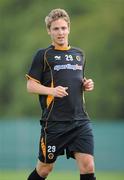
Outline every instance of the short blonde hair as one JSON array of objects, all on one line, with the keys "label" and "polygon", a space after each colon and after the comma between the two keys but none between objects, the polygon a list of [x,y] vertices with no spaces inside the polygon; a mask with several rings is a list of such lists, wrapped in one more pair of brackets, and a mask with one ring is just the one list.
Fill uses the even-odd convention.
[{"label": "short blonde hair", "polygon": [[49,15],[45,17],[45,20],[46,26],[49,30],[51,26],[51,24],[52,22],[61,18],[65,20],[68,24],[68,27],[70,27],[70,18],[67,12],[63,9],[57,8],[59,9],[54,9],[48,14]]}]

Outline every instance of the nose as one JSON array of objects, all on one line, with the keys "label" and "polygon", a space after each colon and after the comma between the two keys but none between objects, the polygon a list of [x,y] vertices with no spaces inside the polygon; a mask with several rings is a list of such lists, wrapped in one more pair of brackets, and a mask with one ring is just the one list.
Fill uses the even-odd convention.
[{"label": "nose", "polygon": [[60,28],[58,32],[60,35],[63,34],[63,30],[61,29]]}]

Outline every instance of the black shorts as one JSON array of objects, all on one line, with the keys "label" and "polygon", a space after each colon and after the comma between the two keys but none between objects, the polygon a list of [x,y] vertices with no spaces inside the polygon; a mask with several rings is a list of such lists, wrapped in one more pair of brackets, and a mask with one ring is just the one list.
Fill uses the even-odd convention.
[{"label": "black shorts", "polygon": [[39,159],[41,162],[48,163],[52,163],[56,160],[59,155],[63,155],[66,153],[67,158],[71,158],[70,157],[74,158],[74,152],[86,153],[87,154],[93,155],[94,153],[94,145],[92,129],[91,124],[89,120],[85,120],[80,121],[75,121],[69,122],[71,121],[65,122],[57,122],[51,121],[53,122],[48,121],[47,123],[43,122],[42,123],[41,135],[40,139],[39,148]]}]

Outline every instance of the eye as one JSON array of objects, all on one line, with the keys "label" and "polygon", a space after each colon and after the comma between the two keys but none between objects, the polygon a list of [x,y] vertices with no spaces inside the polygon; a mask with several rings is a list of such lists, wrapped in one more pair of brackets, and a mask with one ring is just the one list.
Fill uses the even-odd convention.
[{"label": "eye", "polygon": [[56,26],[53,30],[57,31],[59,28],[57,27]]},{"label": "eye", "polygon": [[68,28],[64,26],[63,25],[62,30],[66,30]]}]

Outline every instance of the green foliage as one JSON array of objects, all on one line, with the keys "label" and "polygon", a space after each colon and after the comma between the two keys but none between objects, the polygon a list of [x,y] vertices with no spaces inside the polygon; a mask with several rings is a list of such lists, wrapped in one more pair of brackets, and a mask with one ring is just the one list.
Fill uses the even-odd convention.
[{"label": "green foliage", "polygon": [[91,0],[84,1],[64,0],[63,1],[57,0],[52,1],[30,0],[24,1],[26,0],[17,1],[19,0],[0,0],[0,20],[1,24],[0,33],[1,34],[0,39],[0,85],[0,116],[10,116],[14,117],[25,116],[36,116],[41,112],[35,96],[32,96],[26,92],[26,82],[25,75],[31,63],[34,52],[41,47],[46,47],[50,44],[50,40],[46,32],[44,21],[44,19],[51,9],[60,7],[66,9],[69,13],[71,17],[71,25],[70,44],[84,49],[87,59],[86,76],[92,78],[95,82],[95,90],[91,93],[86,93],[86,103],[88,111],[91,117],[96,118],[118,118],[122,119],[124,116],[123,108],[124,102],[123,89],[124,91],[123,76],[123,71],[124,63],[123,59],[124,35],[124,16],[123,14],[124,0],[107,0],[103,1]]}]

